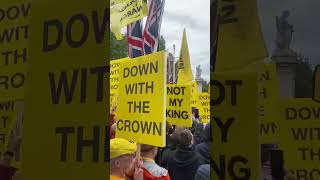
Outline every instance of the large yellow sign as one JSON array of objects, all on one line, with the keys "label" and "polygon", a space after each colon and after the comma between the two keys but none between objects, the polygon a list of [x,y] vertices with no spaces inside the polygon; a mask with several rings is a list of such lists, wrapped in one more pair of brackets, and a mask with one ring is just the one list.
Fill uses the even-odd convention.
[{"label": "large yellow sign", "polygon": [[198,101],[197,99],[198,106],[197,106],[199,109],[199,116],[201,120],[201,122],[208,123],[210,120],[210,94],[206,92],[202,92],[204,93],[198,93]]},{"label": "large yellow sign", "polygon": [[[109,1],[99,1],[57,0],[53,1],[47,0],[33,0],[32,5],[32,17],[29,28],[32,40],[29,45],[30,57],[33,60],[28,63],[28,83],[25,104],[25,114],[23,134],[22,179],[43,180],[66,180],[75,179],[79,180],[98,179],[106,179],[108,172],[107,162],[109,158],[107,152],[108,148],[108,122],[106,117],[108,100],[109,96],[104,88],[109,85],[108,70],[106,62],[107,55],[109,15]],[[34,164],[38,165],[36,173],[34,170]]]},{"label": "large yellow sign", "polygon": [[185,127],[190,127],[192,126],[191,105],[191,85],[189,84],[184,85],[174,84],[168,84],[167,86],[166,113],[166,118],[167,120],[170,124]]},{"label": "large yellow sign", "polygon": [[224,179],[228,180],[239,179],[252,179],[256,180],[260,179],[260,163],[259,138],[257,113],[258,97],[257,75],[254,73],[215,73],[211,79],[211,86],[213,94],[211,94],[211,101],[213,104],[212,108],[214,109],[211,120],[212,126],[213,141],[211,149],[212,150],[211,154],[213,160],[211,165],[212,169],[211,174],[211,179]]},{"label": "large yellow sign", "polygon": [[113,106],[115,102],[114,102],[117,97],[118,93],[119,85],[119,77],[120,63],[123,61],[129,60],[129,58],[122,58],[124,59],[114,60],[110,61],[110,90],[110,107],[112,107]]},{"label": "large yellow sign", "polygon": [[219,28],[218,43],[217,52],[215,72],[234,70],[238,70],[243,67],[256,61],[262,59],[267,56],[267,50],[266,50],[260,26],[257,10],[257,0],[218,0]]},{"label": "large yellow sign", "polygon": [[275,144],[278,142],[279,130],[278,118],[277,113],[278,109],[277,105],[279,100],[279,82],[277,77],[276,66],[275,64],[264,64],[263,62],[261,70],[259,73],[259,100],[258,115],[260,122],[260,126],[261,144]]},{"label": "large yellow sign", "polygon": [[122,0],[124,1],[119,1],[117,2],[113,1],[111,6],[110,15],[112,31],[114,32],[117,39],[120,40],[122,37],[121,33],[121,29],[129,24],[141,19],[148,15],[148,9],[147,0]]},{"label": "large yellow sign", "polygon": [[280,111],[279,118],[280,116],[280,147],[284,152],[284,156],[285,166],[296,179],[309,179],[311,180],[320,178],[320,167],[319,169],[320,149],[320,103],[315,102],[310,99],[290,99],[286,100],[282,100],[279,107]]},{"label": "large yellow sign", "polygon": [[192,99],[191,103],[191,107],[197,107],[198,105],[197,101],[198,99],[198,94],[197,85],[196,81],[192,81],[192,85],[191,92],[192,96],[191,100]]},{"label": "large yellow sign", "polygon": [[162,147],[166,145],[165,143],[166,103],[166,61],[164,52],[160,52],[132,59],[120,64],[119,89],[117,116],[117,124],[116,137],[120,137],[134,142]]},{"label": "large yellow sign", "polygon": [[182,42],[181,45],[179,58],[178,63],[178,84],[180,84],[191,83],[193,78],[190,58],[188,46],[186,34],[186,30],[184,30],[182,38]]},{"label": "large yellow sign", "polygon": [[26,81],[26,65],[29,61],[29,55],[28,40],[30,36],[29,27],[29,19],[31,12],[31,5],[30,1],[26,0],[1,0],[0,5],[1,9],[0,14],[0,79],[0,100],[24,99],[24,92]]}]

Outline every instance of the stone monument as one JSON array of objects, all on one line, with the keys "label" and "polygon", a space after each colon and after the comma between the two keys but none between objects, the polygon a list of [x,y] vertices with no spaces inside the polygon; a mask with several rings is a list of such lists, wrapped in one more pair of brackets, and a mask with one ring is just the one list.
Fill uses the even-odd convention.
[{"label": "stone monument", "polygon": [[294,69],[298,62],[297,59],[297,55],[290,47],[292,40],[294,29],[293,25],[289,24],[288,19],[290,15],[290,11],[283,11],[280,17],[276,16],[276,26],[277,30],[275,48],[272,55],[271,59],[276,63],[277,67],[277,72],[279,79],[280,97],[286,98],[290,98],[294,97],[295,93],[295,76]]},{"label": "stone monument", "polygon": [[199,64],[196,68],[196,77],[195,79],[197,83],[197,88],[198,92],[200,92],[201,94],[203,85],[204,82],[201,76],[202,72],[201,66]]}]

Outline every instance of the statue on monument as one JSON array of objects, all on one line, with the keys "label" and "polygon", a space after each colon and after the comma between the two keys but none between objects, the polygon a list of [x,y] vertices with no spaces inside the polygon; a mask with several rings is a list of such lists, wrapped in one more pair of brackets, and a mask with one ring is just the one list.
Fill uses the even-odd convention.
[{"label": "statue on monument", "polygon": [[292,36],[294,31],[294,29],[293,25],[289,24],[288,21],[288,17],[290,16],[290,12],[288,11],[283,11],[280,17],[278,16],[276,16],[276,26],[277,30],[276,39],[276,47],[274,55],[294,55],[295,53],[290,49],[290,45],[292,40]]},{"label": "statue on monument", "polygon": [[199,64],[196,68],[196,79],[201,79],[201,74],[202,72],[201,67]]}]

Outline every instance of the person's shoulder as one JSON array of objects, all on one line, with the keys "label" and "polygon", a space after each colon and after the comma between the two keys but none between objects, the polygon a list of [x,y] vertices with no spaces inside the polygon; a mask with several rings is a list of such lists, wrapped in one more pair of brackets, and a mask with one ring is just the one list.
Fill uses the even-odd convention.
[{"label": "person's shoulder", "polygon": [[210,165],[208,164],[204,164],[200,166],[199,167],[196,173],[195,178],[196,179],[209,179],[210,177]]},{"label": "person's shoulder", "polygon": [[145,171],[149,172],[152,176],[159,177],[168,176],[168,174],[169,174],[167,169],[164,168],[159,166],[158,164],[149,162],[144,162],[144,167]]}]

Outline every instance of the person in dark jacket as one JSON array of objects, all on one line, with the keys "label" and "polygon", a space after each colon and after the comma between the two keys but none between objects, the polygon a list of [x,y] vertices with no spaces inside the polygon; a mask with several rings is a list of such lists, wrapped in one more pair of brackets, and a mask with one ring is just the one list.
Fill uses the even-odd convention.
[{"label": "person in dark jacket", "polygon": [[208,123],[205,125],[203,138],[204,140],[203,142],[195,146],[195,151],[204,159],[206,164],[209,164],[210,162],[210,144],[211,134],[210,127],[210,123]]},{"label": "person in dark jacket", "polygon": [[170,178],[173,180],[194,180],[197,170],[200,165],[204,164],[204,160],[194,151],[193,151],[191,147],[193,142],[193,136],[190,130],[189,129],[185,129],[179,133],[179,144],[177,145],[177,149],[173,152],[168,161],[168,167]]},{"label": "person in dark jacket", "polygon": [[173,127],[167,122],[166,123],[166,146],[162,148],[160,148],[158,149],[158,153],[155,159],[156,163],[157,163],[163,167],[165,166],[162,166],[162,158],[164,157],[162,157],[165,151],[168,151],[166,150],[172,147],[170,147],[172,143],[171,138],[172,137],[170,137],[173,131],[172,130]]},{"label": "person in dark jacket", "polygon": [[199,122],[195,122],[194,125],[194,131],[193,135],[194,139],[194,146],[203,142],[203,137],[204,127],[203,123]]},{"label": "person in dark jacket", "polygon": [[183,131],[185,128],[177,126],[176,127],[174,131],[170,136],[170,143],[166,146],[168,146],[162,153],[161,161],[160,166],[164,167],[164,168],[168,169],[168,160],[170,159],[173,152],[176,148],[179,143],[179,133]]}]

